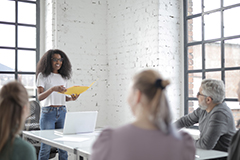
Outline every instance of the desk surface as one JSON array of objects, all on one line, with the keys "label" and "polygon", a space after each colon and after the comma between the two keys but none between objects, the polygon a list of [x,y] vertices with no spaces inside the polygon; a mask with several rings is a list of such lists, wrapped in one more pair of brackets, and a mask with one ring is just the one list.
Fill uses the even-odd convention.
[{"label": "desk surface", "polygon": [[217,158],[226,157],[229,155],[227,154],[229,153],[220,151],[212,150],[208,150],[198,149],[197,147],[196,151],[195,160],[201,160],[210,159]]},{"label": "desk surface", "polygon": [[[195,160],[199,160],[210,159],[214,158],[227,157],[229,153],[220,151],[212,150],[205,150],[197,148],[196,151]],[[188,133],[192,136],[192,138],[196,140],[199,139],[200,135],[200,131],[198,129],[194,129],[184,128],[182,130]]]},{"label": "desk surface", "polygon": [[190,134],[194,140],[195,140],[199,139],[200,135],[200,131],[197,129],[196,129],[182,128],[181,130],[186,132]]},{"label": "desk surface", "polygon": [[[91,149],[92,145],[98,136],[101,131],[96,131],[92,133],[79,134],[69,135],[63,135],[58,133],[57,130],[41,130],[39,131],[23,131],[23,135],[24,137],[28,137],[58,148],[60,148],[73,153],[77,155],[77,160],[79,156],[85,157],[88,158],[91,153]],[[227,157],[229,153],[218,151],[212,150],[208,150],[198,149],[197,147],[196,152],[195,160],[211,159],[212,158]],[[197,138],[199,134],[198,130],[187,129],[187,132],[196,138]]]},{"label": "desk surface", "polygon": [[67,151],[73,153],[77,155],[77,156],[80,155],[83,157],[87,157],[90,155],[91,151],[91,147],[98,135],[99,135],[100,131],[96,131],[92,133],[85,133],[81,134],[67,135],[59,134],[58,130],[39,130],[37,131],[23,131],[23,136],[24,138],[27,137],[34,139],[38,141]]}]

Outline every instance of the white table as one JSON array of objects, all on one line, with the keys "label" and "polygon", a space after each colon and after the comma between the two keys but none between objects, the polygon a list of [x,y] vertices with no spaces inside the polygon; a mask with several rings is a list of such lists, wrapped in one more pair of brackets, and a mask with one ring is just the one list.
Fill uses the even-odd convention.
[{"label": "white table", "polygon": [[[206,150],[197,148],[196,151],[195,160],[199,160],[210,159],[216,158],[227,157],[229,153],[220,151],[212,150]],[[198,129],[182,128],[184,129],[180,129],[190,134],[194,140],[196,140],[200,138],[200,131]]]},{"label": "white table", "polygon": [[91,151],[91,147],[93,143],[97,137],[99,135],[100,131],[96,131],[92,133],[79,134],[69,135],[63,135],[56,132],[58,130],[39,130],[37,131],[23,131],[23,137],[24,139],[29,138],[39,141],[39,142],[47,144],[54,147],[62,149],[71,153],[74,153],[76,156],[76,160],[78,160],[80,156],[86,159],[89,157]]},{"label": "white table", "polygon": [[[28,137],[38,141],[67,151],[75,154],[76,156],[76,160],[80,160],[80,156],[84,158],[84,160],[88,160],[90,153],[91,155],[91,149],[92,145],[101,131],[96,131],[92,133],[80,134],[70,135],[66,135],[58,134],[56,131],[58,130],[41,130],[37,131],[23,131],[23,138],[27,138]],[[198,149],[197,147],[196,151],[195,160],[201,160],[214,158],[227,157],[229,153],[218,151],[212,150],[208,150]],[[186,131],[194,137],[196,137],[194,139],[199,137],[199,131],[194,129],[188,129],[184,130]]]},{"label": "white table", "polygon": [[208,150],[198,149],[197,147],[196,151],[195,160],[203,160],[208,159],[219,158],[226,157],[229,155],[227,154],[229,153],[220,151],[212,150]]},{"label": "white table", "polygon": [[194,140],[195,140],[199,139],[200,135],[200,131],[197,129],[183,128],[181,130],[186,132],[190,134]]}]

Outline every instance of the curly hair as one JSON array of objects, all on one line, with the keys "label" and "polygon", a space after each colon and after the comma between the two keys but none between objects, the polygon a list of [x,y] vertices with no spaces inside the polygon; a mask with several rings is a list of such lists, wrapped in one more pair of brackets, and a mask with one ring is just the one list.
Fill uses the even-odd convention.
[{"label": "curly hair", "polygon": [[68,58],[66,54],[62,51],[58,49],[50,49],[44,54],[40,60],[37,65],[36,74],[37,77],[40,72],[44,75],[43,76],[47,77],[52,71],[52,65],[51,59],[54,54],[60,54],[63,59],[62,65],[58,72],[64,79],[69,79],[71,78],[72,70],[72,66],[69,59]]}]

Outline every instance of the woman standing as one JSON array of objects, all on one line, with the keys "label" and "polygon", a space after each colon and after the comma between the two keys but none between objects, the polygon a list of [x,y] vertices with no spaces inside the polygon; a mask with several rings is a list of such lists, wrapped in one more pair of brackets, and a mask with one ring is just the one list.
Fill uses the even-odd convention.
[{"label": "woman standing", "polygon": [[29,107],[28,94],[26,90],[22,84],[16,81],[7,83],[3,86],[0,92],[0,160],[36,160],[36,152],[34,147],[30,143],[23,140],[19,136],[20,132],[23,128],[24,123],[29,113]]},{"label": "woman standing", "polygon": [[169,81],[162,79],[159,73],[153,70],[146,70],[141,72],[134,77],[130,93],[128,99],[128,103],[136,120],[132,123],[116,129],[104,129],[94,144],[92,149],[91,160],[147,160],[145,159],[154,160],[195,160],[195,149],[193,139],[186,133],[179,133],[175,131],[172,125],[172,119],[169,105],[168,104],[164,90],[169,83]]},{"label": "woman standing", "polygon": [[[63,51],[57,49],[53,50],[53,49],[47,51],[43,56],[38,63],[36,77],[37,75],[37,88],[38,98],[41,103],[42,111],[41,109],[40,126],[40,130],[55,129],[62,129],[64,124],[66,109],[65,105],[66,101],[76,100],[79,95],[72,95],[69,97],[65,95],[57,92],[66,92],[67,81],[71,78],[71,74],[72,70],[71,64],[67,56]],[[42,142],[38,158],[40,160],[48,160],[50,151],[52,147],[43,143]],[[58,149],[59,156],[59,160],[65,160],[69,157],[66,151]]]}]

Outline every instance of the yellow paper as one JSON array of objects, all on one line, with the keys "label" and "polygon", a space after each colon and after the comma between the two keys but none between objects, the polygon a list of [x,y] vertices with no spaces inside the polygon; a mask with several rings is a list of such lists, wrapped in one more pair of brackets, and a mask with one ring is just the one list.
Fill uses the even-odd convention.
[{"label": "yellow paper", "polygon": [[69,88],[68,87],[66,92],[63,92],[63,94],[69,95],[76,94],[80,94],[84,92],[90,88],[96,81],[95,81],[89,86],[73,86]]}]

